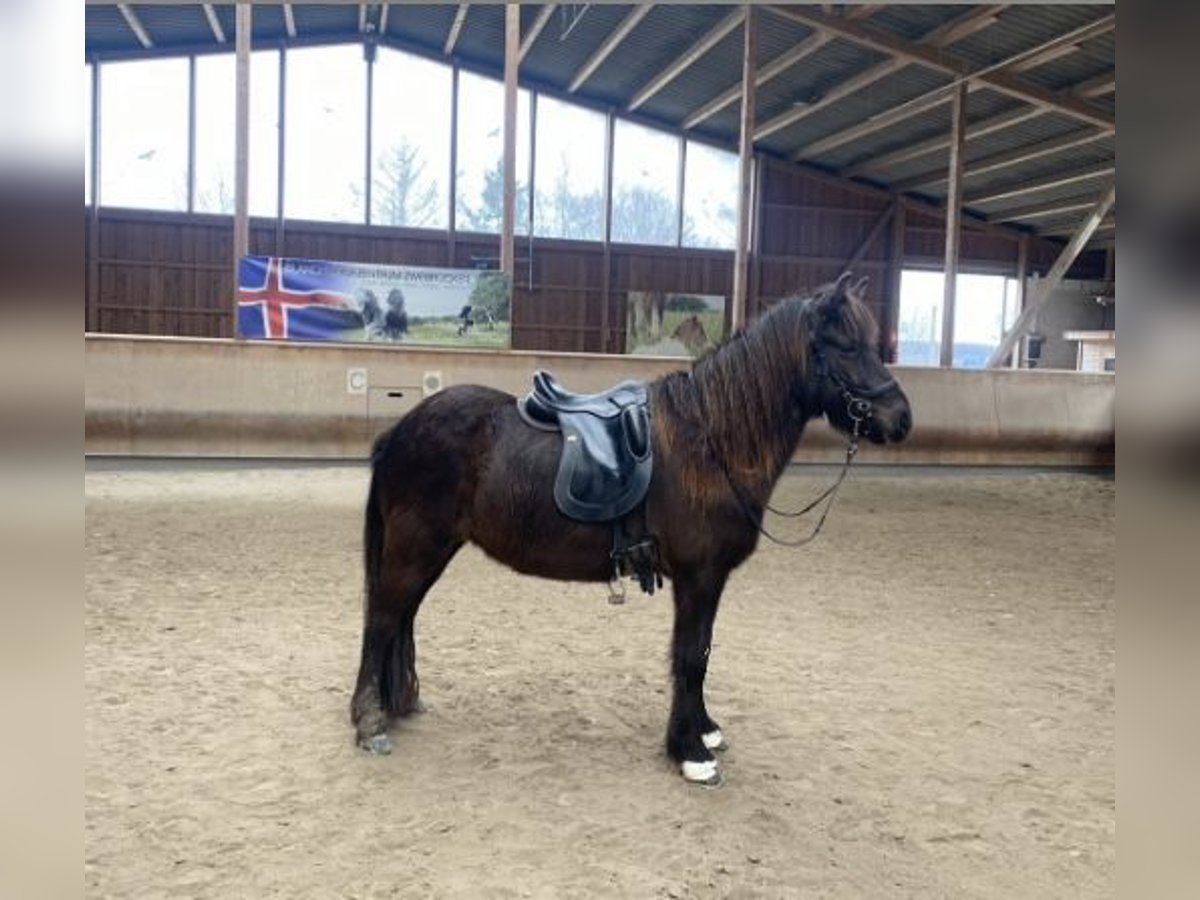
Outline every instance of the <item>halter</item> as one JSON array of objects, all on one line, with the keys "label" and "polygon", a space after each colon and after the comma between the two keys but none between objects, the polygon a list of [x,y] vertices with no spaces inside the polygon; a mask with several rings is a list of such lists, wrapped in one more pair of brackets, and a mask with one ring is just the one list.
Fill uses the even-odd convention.
[{"label": "halter", "polygon": [[871,401],[899,386],[892,377],[872,388],[853,388],[829,368],[824,356],[818,348],[813,348],[817,375],[827,380],[841,391],[841,398],[845,401],[847,414],[853,424],[848,440],[842,469],[834,483],[803,508],[794,512],[787,512],[776,509],[767,502],[763,509],[785,518],[797,518],[811,511],[828,497],[829,501],[811,533],[805,537],[792,541],[777,538],[764,529],[762,522],[763,517],[755,514],[751,506],[735,482],[722,456],[716,452],[706,428],[704,432],[710,448],[743,512],[760,533],[776,544],[788,547],[799,547],[808,544],[818,536],[836,497],[836,493],[847,475],[851,464],[858,451],[858,442],[863,424],[874,416],[874,405]]}]

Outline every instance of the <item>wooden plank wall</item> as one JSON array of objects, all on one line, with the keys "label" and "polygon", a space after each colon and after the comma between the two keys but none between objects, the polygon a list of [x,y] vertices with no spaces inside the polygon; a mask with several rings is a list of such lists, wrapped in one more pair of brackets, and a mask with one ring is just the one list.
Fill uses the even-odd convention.
[{"label": "wooden plank wall", "polygon": [[[519,349],[623,353],[627,292],[657,290],[731,296],[733,252],[612,244],[606,252],[602,243],[517,237],[513,307],[513,347]],[[101,208],[99,218],[97,285],[86,284],[87,322],[99,332],[214,337],[232,337],[232,221],[230,217]],[[783,297],[808,291],[836,277],[893,201],[892,195],[777,160],[763,158],[748,303],[751,318]],[[436,231],[319,223],[251,219],[251,253],[337,260],[466,268],[497,261],[498,237]],[[898,278],[892,277],[892,227],[876,228],[877,236],[852,269],[871,278],[868,298],[881,322],[896,322]],[[940,268],[944,242],[942,215],[928,207],[907,205],[900,266]],[[1017,235],[972,226],[963,230],[962,269],[1016,275]],[[1045,272],[1063,245],[1036,239],[1030,242],[1030,272]],[[1103,278],[1103,251],[1082,256],[1070,277]],[[891,336],[883,333],[881,349],[887,357]]]}]

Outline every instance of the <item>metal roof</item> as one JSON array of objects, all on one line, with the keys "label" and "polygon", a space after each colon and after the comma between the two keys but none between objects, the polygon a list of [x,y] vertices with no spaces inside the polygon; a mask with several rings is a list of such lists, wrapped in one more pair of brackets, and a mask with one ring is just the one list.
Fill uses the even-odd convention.
[{"label": "metal roof", "polygon": [[[1058,234],[1088,213],[1084,207],[1052,216],[1035,213],[1057,201],[1099,199],[1109,181],[1106,176],[1056,185],[1055,178],[1115,163],[1115,6],[1098,4],[940,5],[757,5],[759,72],[791,54],[799,57],[759,85],[756,97],[756,129],[772,122],[771,132],[755,142],[758,150],[887,188],[923,181],[912,189],[928,200],[945,202],[946,180],[932,175],[947,168],[950,119],[947,86],[976,72],[968,98],[965,193],[971,210],[993,221]],[[522,35],[545,21],[520,66],[524,85],[737,149],[741,97],[695,122],[699,110],[741,84],[742,27],[720,31],[737,8],[719,4],[661,4],[641,14],[633,4],[558,4],[546,18],[540,4],[521,6]],[[258,46],[372,39],[500,76],[503,68],[504,12],[500,4],[469,4],[450,54],[445,52],[459,9],[453,4],[254,4],[253,39]],[[87,2],[85,17],[85,54],[96,59],[233,50],[234,4],[122,4]],[[716,29],[717,33],[690,65],[629,111],[635,96]],[[641,17],[605,55],[606,42],[635,15]],[[1005,201],[970,205],[972,195],[1005,192]],[[595,69],[572,90],[573,83],[592,61]],[[973,163],[988,170],[972,175]]]}]

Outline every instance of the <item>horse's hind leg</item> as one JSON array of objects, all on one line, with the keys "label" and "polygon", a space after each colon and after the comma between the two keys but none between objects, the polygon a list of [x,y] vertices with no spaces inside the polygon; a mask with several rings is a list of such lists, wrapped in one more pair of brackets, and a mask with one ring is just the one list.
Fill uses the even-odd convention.
[{"label": "horse's hind leg", "polygon": [[712,751],[725,748],[722,731],[707,713],[703,692],[716,612],[728,573],[688,573],[677,577],[674,584],[675,614],[672,654],[673,698],[667,737],[667,752],[680,766],[684,779],[710,785],[718,784],[721,779],[720,769]]},{"label": "horse's hind leg", "polygon": [[386,733],[392,719],[420,710],[419,681],[417,677],[414,626],[421,602],[459,548],[462,543],[448,540],[436,546],[429,540],[394,541],[389,535],[379,579],[368,592],[360,667],[351,706],[351,714],[359,745],[375,753],[390,753],[391,743]]}]

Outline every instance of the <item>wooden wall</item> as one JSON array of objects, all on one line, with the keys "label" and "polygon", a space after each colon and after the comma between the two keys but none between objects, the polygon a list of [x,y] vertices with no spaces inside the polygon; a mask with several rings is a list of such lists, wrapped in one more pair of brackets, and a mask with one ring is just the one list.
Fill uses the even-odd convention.
[{"label": "wooden wall", "polygon": [[[869,297],[883,328],[882,349],[890,360],[898,303],[899,267],[940,267],[944,251],[943,217],[935,210],[901,201],[904,228],[900,248],[888,210],[896,203],[894,196],[777,160],[761,159],[748,306],[751,317],[787,295],[805,292],[836,277],[855,255],[854,272],[872,277]],[[85,242],[86,327],[93,332],[230,338],[233,329],[232,224],[231,217],[101,208],[95,223],[97,240]],[[658,290],[731,296],[733,252],[518,238],[513,303],[513,346],[517,349],[623,353],[625,340],[625,299],[627,291]],[[251,219],[250,251],[256,254],[413,265],[471,267],[499,257],[498,237],[436,231]],[[962,240],[962,270],[1016,275],[1017,234],[967,221]],[[1062,246],[1059,242],[1030,240],[1030,272],[1047,270]],[[1103,277],[1103,256],[1082,256],[1071,277]]]}]

